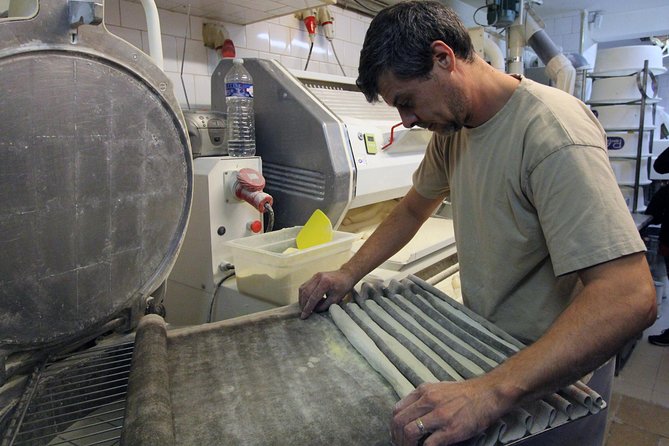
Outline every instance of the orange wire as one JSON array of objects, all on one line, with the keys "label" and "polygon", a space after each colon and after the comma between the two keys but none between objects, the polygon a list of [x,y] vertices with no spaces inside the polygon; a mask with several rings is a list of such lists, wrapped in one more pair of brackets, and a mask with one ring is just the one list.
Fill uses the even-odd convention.
[{"label": "orange wire", "polygon": [[388,144],[384,145],[381,149],[382,151],[386,149],[388,147],[393,144],[394,140],[394,130],[401,125],[402,125],[402,122],[398,123],[393,126],[391,128],[390,138]]}]

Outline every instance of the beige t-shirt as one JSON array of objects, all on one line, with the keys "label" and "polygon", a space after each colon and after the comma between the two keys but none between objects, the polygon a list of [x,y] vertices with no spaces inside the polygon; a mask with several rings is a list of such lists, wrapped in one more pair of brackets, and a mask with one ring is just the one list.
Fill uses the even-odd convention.
[{"label": "beige t-shirt", "polygon": [[523,78],[517,89],[502,109],[482,126],[462,130],[451,136],[433,135],[422,163],[414,174],[414,184],[417,191],[426,198],[443,197],[450,192],[464,301],[472,309],[523,341],[533,341],[540,337],[571,301],[578,282],[576,271],[629,254],[646,250],[618,187],[608,159],[604,131],[596,119],[584,104],[564,92]]}]

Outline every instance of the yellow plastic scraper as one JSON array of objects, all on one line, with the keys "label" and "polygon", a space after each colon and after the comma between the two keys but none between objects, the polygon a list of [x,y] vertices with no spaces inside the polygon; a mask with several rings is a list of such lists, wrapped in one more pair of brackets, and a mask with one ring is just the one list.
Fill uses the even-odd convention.
[{"label": "yellow plastic scraper", "polygon": [[296,244],[298,249],[304,249],[332,241],[333,235],[332,224],[327,216],[318,208],[311,216],[303,227],[299,232],[296,238]]}]

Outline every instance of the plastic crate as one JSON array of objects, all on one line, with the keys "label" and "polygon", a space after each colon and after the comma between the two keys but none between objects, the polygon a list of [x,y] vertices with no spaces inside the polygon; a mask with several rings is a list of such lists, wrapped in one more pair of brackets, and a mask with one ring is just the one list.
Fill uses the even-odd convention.
[{"label": "plastic crate", "polygon": [[337,269],[350,258],[352,243],[360,236],[350,233],[333,231],[333,241],[324,244],[301,250],[284,253],[288,248],[296,248],[296,236],[302,227],[299,226],[233,240],[225,243],[231,250],[235,267],[237,286],[240,292],[280,305],[286,305],[298,301],[299,286],[317,272]]}]

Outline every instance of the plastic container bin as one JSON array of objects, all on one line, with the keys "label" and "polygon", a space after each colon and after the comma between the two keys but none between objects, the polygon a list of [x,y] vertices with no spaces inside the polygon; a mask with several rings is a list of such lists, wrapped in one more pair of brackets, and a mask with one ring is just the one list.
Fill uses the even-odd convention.
[{"label": "plastic container bin", "polygon": [[[627,132],[606,132],[608,153],[609,157],[636,157],[637,154],[639,133],[635,131],[631,131]],[[650,142],[650,133],[644,132],[642,136],[642,156],[649,156]],[[653,149],[655,149],[655,142],[653,145]]]},{"label": "plastic container bin", "polygon": [[296,236],[302,227],[298,226],[234,240],[226,243],[232,252],[238,288],[240,292],[280,305],[285,305],[298,301],[299,286],[317,272],[337,269],[350,258],[353,241],[360,237],[356,234],[334,231],[332,242],[283,254],[286,249],[296,247]]},{"label": "plastic container bin", "polygon": [[[635,181],[636,167],[636,159],[610,159],[610,163],[618,184],[624,186],[633,186]],[[648,177],[648,163],[649,157],[642,157],[639,174],[639,185],[647,185],[651,183],[650,179]]]},{"label": "plastic container bin", "polygon": [[[594,105],[590,108],[600,122],[603,128],[607,131],[630,130],[635,130],[639,128],[641,107],[640,105],[620,105],[598,106]],[[653,118],[652,105],[646,105],[644,116],[644,130],[650,130],[654,129],[654,123]]]},{"label": "plastic container bin", "polygon": [[[637,76],[631,76],[595,79],[593,83],[591,96],[588,102],[591,104],[614,103],[618,104],[642,100],[641,89],[638,84],[642,85],[643,79],[642,73],[638,73]],[[657,85],[648,78],[646,91],[647,103],[657,103],[662,99],[657,97]]]},{"label": "plastic container bin", "polygon": [[597,52],[594,70],[594,75],[606,75],[610,76],[629,75],[639,71],[643,69],[645,60],[649,61],[648,67],[654,74],[658,75],[666,72],[666,68],[664,68],[662,58],[662,50],[659,46],[649,45],[632,45],[605,49],[601,49]]}]

